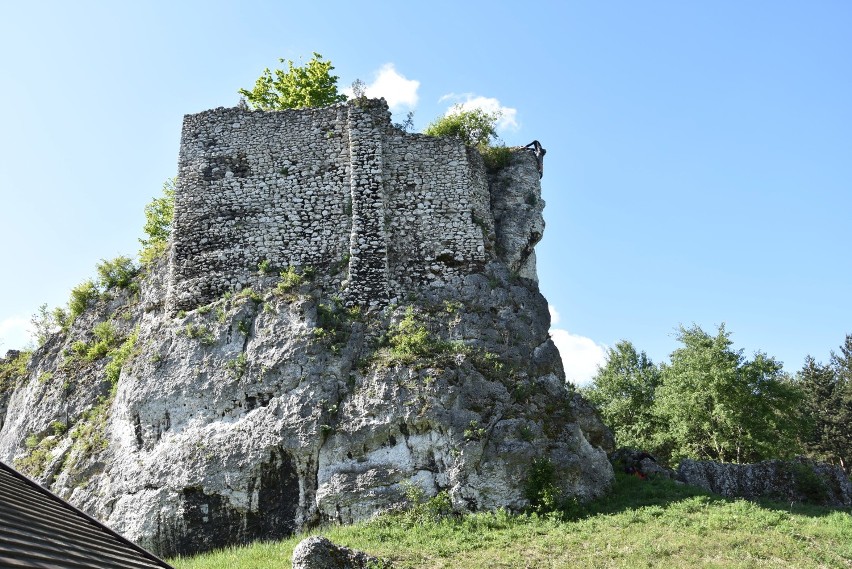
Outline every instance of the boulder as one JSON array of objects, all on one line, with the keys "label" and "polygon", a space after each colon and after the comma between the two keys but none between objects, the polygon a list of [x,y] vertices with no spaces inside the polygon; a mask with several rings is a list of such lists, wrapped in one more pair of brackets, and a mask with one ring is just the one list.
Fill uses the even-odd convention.
[{"label": "boulder", "polygon": [[627,448],[621,448],[610,455],[610,459],[616,471],[622,471],[627,474],[632,474],[644,479],[648,477],[663,477],[671,479],[676,479],[676,472],[659,464],[656,458],[649,453],[637,449]]},{"label": "boulder", "polygon": [[319,536],[314,536],[301,541],[294,550],[292,558],[292,569],[388,569],[392,567],[390,563],[360,551],[336,545],[325,537]]}]

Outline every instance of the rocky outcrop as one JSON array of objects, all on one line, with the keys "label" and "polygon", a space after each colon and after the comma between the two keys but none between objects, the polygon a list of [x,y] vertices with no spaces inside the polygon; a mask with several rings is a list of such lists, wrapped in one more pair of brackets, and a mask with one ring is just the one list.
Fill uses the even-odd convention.
[{"label": "rocky outcrop", "polygon": [[620,471],[643,479],[660,477],[672,479],[676,479],[677,475],[674,471],[659,464],[654,456],[644,451],[630,448],[620,448],[610,455],[610,460],[616,472]]},{"label": "rocky outcrop", "polygon": [[[56,334],[33,354],[24,377],[16,378],[0,436],[0,460],[13,463],[51,490],[132,540],[163,555],[186,554],[250,540],[279,538],[321,522],[361,520],[404,502],[405,487],[418,486],[427,497],[446,491],[456,511],[527,508],[525,487],[531,463],[550,462],[561,493],[586,501],[604,493],[614,476],[605,451],[612,437],[584,401],[567,388],[558,351],[550,339],[548,306],[535,283],[530,254],[541,228],[541,200],[534,157],[522,150],[513,152],[508,168],[525,180],[523,192],[505,195],[512,185],[486,186],[499,212],[459,210],[435,201],[430,206],[449,224],[455,214],[466,218],[458,233],[464,241],[474,227],[484,248],[469,247],[486,260],[456,263],[453,256],[416,269],[430,278],[399,277],[417,241],[402,215],[386,231],[397,237],[388,251],[387,283],[410,283],[388,291],[408,290],[381,303],[350,303],[346,291],[354,279],[350,264],[333,260],[313,268],[302,265],[259,271],[257,255],[241,251],[253,268],[241,268],[240,278],[251,273],[250,287],[239,282],[224,294],[213,288],[183,299],[204,298],[204,304],[177,311],[166,299],[175,282],[205,283],[204,275],[191,273],[185,252],[149,267],[129,288],[101,291],[66,332]],[[458,179],[485,180],[481,158],[452,160],[452,168],[472,169]],[[260,167],[246,154],[249,171],[223,162],[221,175],[206,177],[231,181]],[[213,248],[203,257],[218,268],[219,284],[236,256],[219,265]],[[381,152],[387,170],[390,156],[402,156],[405,162],[424,162],[398,148]],[[309,184],[324,172],[302,164],[299,179]],[[321,234],[313,234],[304,251],[320,250]],[[177,209],[192,203],[178,186]],[[234,230],[244,212],[228,211]],[[427,212],[416,227],[428,229]],[[245,247],[264,237],[256,231]],[[428,247],[441,245],[435,233]],[[434,253],[427,247],[418,260]],[[213,215],[197,222],[214,223]]]},{"label": "rocky outcrop", "polygon": [[770,460],[754,464],[733,464],[703,461],[683,460],[678,470],[678,478],[687,483],[727,497],[740,497],[750,499],[763,498],[787,502],[811,503],[835,507],[852,507],[852,484],[841,467],[799,459],[790,461]]},{"label": "rocky outcrop", "polygon": [[387,562],[359,551],[336,545],[326,538],[321,536],[314,536],[301,541],[294,550],[292,558],[292,569],[391,569],[392,565]]}]

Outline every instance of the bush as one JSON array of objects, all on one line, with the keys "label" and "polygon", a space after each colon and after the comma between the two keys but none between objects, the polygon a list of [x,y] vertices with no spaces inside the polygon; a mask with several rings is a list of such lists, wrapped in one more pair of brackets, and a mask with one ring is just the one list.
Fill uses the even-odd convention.
[{"label": "bush", "polygon": [[561,493],[555,481],[555,469],[551,461],[546,458],[535,458],[531,465],[525,487],[525,497],[529,500],[531,509],[539,513],[544,513],[556,510],[560,505]]},{"label": "bush", "polygon": [[133,356],[138,335],[138,329],[135,329],[131,335],[125,340],[119,348],[111,350],[108,354],[112,358],[105,368],[105,377],[113,386],[117,385],[121,370],[125,363]]},{"label": "bush", "polygon": [[433,497],[426,499],[424,490],[419,486],[410,482],[401,483],[409,506],[402,514],[402,520],[405,525],[424,525],[438,522],[443,519],[452,516],[454,512],[451,499],[447,491],[440,491]]},{"label": "bush", "polygon": [[97,264],[97,268],[99,284],[105,289],[116,287],[123,289],[128,288],[133,282],[133,278],[138,274],[138,269],[132,259],[123,255],[111,260],[102,260]]},{"label": "bush", "polygon": [[462,139],[466,146],[482,149],[486,148],[492,138],[496,139],[496,133],[495,126],[501,115],[500,113],[488,113],[480,109],[464,110],[461,105],[456,105],[444,116],[431,123],[424,129],[423,133],[430,136],[454,136]]},{"label": "bush", "polygon": [[68,314],[63,308],[58,307],[49,312],[47,304],[42,304],[39,308],[36,314],[31,317],[31,322],[35,331],[36,339],[38,346],[42,346],[48,339],[53,334],[61,331],[65,331],[70,323]]},{"label": "bush", "polygon": [[494,146],[480,147],[480,151],[487,169],[494,170],[498,170],[508,165],[511,158],[511,150],[503,144]]},{"label": "bush", "polygon": [[96,340],[95,342],[88,346],[85,355],[86,361],[94,361],[102,358],[108,355],[110,351],[116,344],[118,340],[117,335],[117,331],[112,321],[107,321],[96,324],[93,330]]},{"label": "bush", "polygon": [[18,384],[27,374],[27,366],[30,360],[31,352],[20,352],[17,356],[7,359],[0,358],[0,394]]},{"label": "bush", "polygon": [[399,323],[395,332],[388,340],[391,347],[391,354],[400,361],[412,361],[417,357],[427,355],[434,350],[434,342],[430,337],[428,330],[416,320],[413,308],[409,307],[406,311],[404,318]]},{"label": "bush", "polygon": [[83,313],[90,303],[99,297],[99,291],[97,286],[93,280],[89,279],[72,289],[69,304],[69,317],[70,321],[75,320],[79,315]]},{"label": "bush", "polygon": [[138,239],[143,246],[139,253],[140,260],[143,265],[147,265],[164,254],[167,247],[168,240],[170,236],[174,217],[174,202],[176,177],[165,181],[163,185],[163,196],[153,199],[145,208],[146,222],[143,229],[148,239]]},{"label": "bush", "polygon": [[291,292],[302,284],[304,279],[301,275],[297,273],[294,267],[290,266],[285,270],[280,272],[280,280],[277,285],[276,292],[280,295],[284,295]]}]

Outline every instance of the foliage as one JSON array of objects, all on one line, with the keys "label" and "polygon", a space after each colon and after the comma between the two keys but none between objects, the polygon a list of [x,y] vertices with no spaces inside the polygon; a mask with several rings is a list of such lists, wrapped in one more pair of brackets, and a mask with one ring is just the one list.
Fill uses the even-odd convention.
[{"label": "foliage", "polygon": [[279,272],[280,280],[276,287],[276,293],[280,295],[284,295],[291,292],[302,284],[304,279],[299,273],[297,273],[294,267],[290,266],[286,270]]},{"label": "foliage", "polygon": [[250,287],[245,287],[236,295],[236,299],[247,299],[253,302],[259,304],[264,300],[260,294]]},{"label": "foliage", "polygon": [[606,364],[599,369],[592,386],[582,392],[598,407],[606,423],[613,429],[618,445],[647,449],[665,462],[686,458],[740,462],[789,457],[801,450],[796,438],[803,423],[796,412],[801,402],[802,391],[783,371],[780,363],[758,351],[750,361],[734,348],[723,324],[714,338],[696,326],[689,328],[680,327],[678,337],[682,345],[671,354],[670,363],[656,367],[643,352],[638,353],[631,343],[623,341],[608,351]]},{"label": "foliage", "polygon": [[663,365],[660,384],[655,393],[655,412],[665,421],[667,441],[675,459],[686,457],[742,463],[756,461],[771,457],[784,457],[796,452],[795,435],[797,428],[794,411],[799,400],[799,392],[784,374],[780,363],[762,353],[757,353],[752,361],[746,361],[741,351],[732,350],[730,336],[722,324],[714,338],[696,326],[689,328],[680,327],[678,339],[684,346],[672,352],[670,365]]},{"label": "foliage", "polygon": [[464,429],[463,435],[466,440],[481,440],[486,435],[487,431],[485,427],[480,426],[478,420],[473,420],[469,422],[468,428]]},{"label": "foliage", "polygon": [[441,491],[431,498],[426,498],[424,490],[416,484],[408,482],[402,483],[408,507],[398,515],[399,522],[404,525],[419,526],[438,522],[453,515],[452,502],[447,491]]},{"label": "foliage", "polygon": [[[275,68],[274,72],[267,68],[257,80],[252,90],[240,89],[239,93],[244,96],[250,105],[255,109],[270,110],[325,106],[345,101],[346,96],[337,92],[337,76],[330,74],[334,68],[330,61],[324,61],[321,55],[314,51],[313,57],[306,65],[298,67],[291,61],[287,61],[287,71]],[[278,59],[283,64],[285,59]]]},{"label": "foliage", "polygon": [[555,468],[550,460],[546,458],[536,458],[531,463],[524,489],[525,497],[529,500],[531,509],[536,512],[543,513],[553,511],[560,505],[561,497],[561,492],[556,482]]},{"label": "foliage", "polygon": [[123,289],[129,288],[138,272],[138,268],[130,257],[120,256],[110,260],[101,260],[96,267],[98,274],[98,284],[105,289],[116,287]]},{"label": "foliage", "polygon": [[852,472],[852,388],[852,335],[847,335],[839,353],[832,353],[830,362],[825,365],[815,362],[813,358],[807,357],[802,370],[798,373],[797,382],[803,393],[802,417],[806,425],[801,434],[801,439],[808,455],[818,460],[841,466],[848,474]]},{"label": "foliage", "polygon": [[245,373],[247,369],[248,365],[246,354],[242,352],[233,360],[231,360],[226,363],[226,366],[235,378],[241,378]]},{"label": "foliage", "polygon": [[356,101],[363,102],[366,98],[366,90],[367,86],[360,78],[356,78],[351,85],[352,95],[352,99]]},{"label": "foliage", "polygon": [[105,377],[114,387],[117,383],[122,369],[125,363],[134,355],[136,342],[138,338],[138,327],[130,334],[118,348],[111,350],[108,354],[111,358],[105,368]]},{"label": "foliage", "polygon": [[35,331],[36,340],[38,346],[44,345],[51,335],[61,331],[66,331],[70,323],[69,315],[62,307],[57,307],[50,311],[46,303],[41,305],[36,313],[31,318],[31,322]]},{"label": "foliage", "polygon": [[619,341],[614,348],[609,348],[606,357],[606,362],[603,367],[599,367],[591,386],[582,390],[584,396],[597,406],[605,423],[612,428],[617,445],[643,449],[654,452],[658,452],[654,438],[661,426],[654,412],[654,394],[660,383],[660,369],[642,352],[638,353],[630,341]]},{"label": "foliage", "polygon": [[140,260],[143,265],[147,265],[164,254],[171,233],[174,217],[174,207],[176,178],[166,179],[163,185],[161,197],[155,198],[145,206],[146,223],[143,228],[147,238],[138,239],[143,247],[139,253]]},{"label": "foliage", "polygon": [[39,437],[32,433],[26,440],[25,444],[27,451],[25,455],[14,459],[14,467],[21,472],[30,477],[37,478],[41,476],[49,464],[53,456],[53,450],[59,442],[59,436],[51,436]]},{"label": "foliage", "polygon": [[408,307],[403,318],[397,326],[395,330],[388,339],[392,356],[401,363],[412,361],[418,357],[428,355],[435,349],[435,343],[425,326],[417,321],[413,307]]},{"label": "foliage", "polygon": [[487,147],[491,139],[496,137],[496,131],[495,126],[501,115],[499,112],[489,113],[481,109],[466,110],[460,105],[455,105],[446,115],[435,120],[424,129],[423,133],[430,136],[449,136],[461,138],[465,145],[472,147],[483,148]]},{"label": "foliage", "polygon": [[393,123],[394,127],[404,132],[414,132],[414,111],[409,111],[406,115],[402,122]]},{"label": "foliage", "polygon": [[215,337],[210,329],[205,324],[199,324],[187,323],[185,327],[177,333],[181,333],[190,339],[197,339],[203,345],[207,346],[212,345],[215,341]]},{"label": "foliage", "polygon": [[784,465],[788,469],[793,481],[794,487],[796,492],[804,496],[809,501],[816,503],[823,503],[828,495],[828,488],[824,480],[816,473],[811,465],[798,462],[789,462]]},{"label": "foliage", "polygon": [[68,317],[70,322],[73,322],[78,316],[84,312],[91,302],[99,298],[100,294],[96,283],[90,279],[88,279],[72,289],[69,304],[69,313]]},{"label": "foliage", "polygon": [[349,340],[350,322],[359,319],[361,315],[360,308],[356,306],[347,308],[339,297],[334,297],[330,304],[321,303],[317,305],[317,325],[313,331],[314,338],[327,344],[333,353],[338,353]]},{"label": "foliage", "polygon": [[480,149],[486,167],[490,170],[498,170],[508,165],[511,158],[511,150],[503,144],[500,144],[492,146],[481,146]]},{"label": "foliage", "polygon": [[[367,522],[343,526],[334,525],[315,530],[336,543],[391,560],[395,566],[419,569],[429,568],[486,569],[498,567],[568,567],[581,569],[607,567],[664,567],[693,569],[697,567],[847,567],[852,559],[852,514],[809,506],[749,502],[711,497],[695,488],[663,479],[643,481],[631,476],[618,476],[611,494],[588,505],[573,516],[541,515],[534,513],[514,515],[502,510],[411,523],[404,515],[384,515]],[[282,559],[291,559],[294,546],[310,534],[298,534],[284,540],[231,547],[194,557],[169,560],[176,569],[243,569],[279,566]]]},{"label": "foliage", "polygon": [[93,329],[93,333],[95,337],[95,341],[89,345],[85,355],[86,361],[94,361],[104,357],[109,353],[111,349],[117,345],[118,339],[118,332],[114,323],[110,320],[96,324]]},{"label": "foliage", "polygon": [[70,434],[73,444],[71,453],[77,465],[84,461],[87,457],[106,450],[108,446],[108,440],[106,434],[106,429],[110,410],[115,394],[115,387],[108,397],[100,397],[97,404],[87,411],[83,416],[81,420],[76,423]]}]

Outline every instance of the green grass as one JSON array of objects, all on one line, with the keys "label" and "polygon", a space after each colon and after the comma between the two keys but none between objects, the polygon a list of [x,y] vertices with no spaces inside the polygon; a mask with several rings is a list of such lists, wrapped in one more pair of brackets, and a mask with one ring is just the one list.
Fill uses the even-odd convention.
[{"label": "green grass", "polygon": [[[392,561],[399,568],[459,568],[552,567],[592,568],[603,567],[739,567],[852,567],[852,515],[850,511],[725,499],[667,481],[646,481],[621,476],[609,497],[567,513],[513,515],[503,512],[433,520],[407,514],[381,517],[368,523],[322,529],[311,534],[323,534],[336,543],[356,548]],[[281,541],[228,549],[192,558],[171,560],[177,569],[250,569],[289,567],[293,548],[306,534]]]}]

